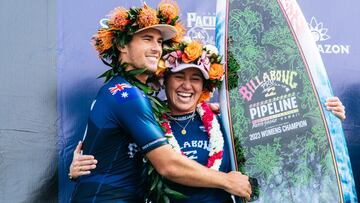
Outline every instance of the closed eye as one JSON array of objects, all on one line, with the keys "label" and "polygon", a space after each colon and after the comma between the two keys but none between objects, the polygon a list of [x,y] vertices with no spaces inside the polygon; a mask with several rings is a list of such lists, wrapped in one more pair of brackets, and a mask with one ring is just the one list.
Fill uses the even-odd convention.
[{"label": "closed eye", "polygon": [[179,74],[173,76],[177,79],[183,79],[185,77],[183,75]]},{"label": "closed eye", "polygon": [[202,80],[202,77],[198,76],[193,76],[191,79],[191,80],[198,81]]},{"label": "closed eye", "polygon": [[145,41],[150,41],[152,38],[148,36],[144,36],[142,39]]}]

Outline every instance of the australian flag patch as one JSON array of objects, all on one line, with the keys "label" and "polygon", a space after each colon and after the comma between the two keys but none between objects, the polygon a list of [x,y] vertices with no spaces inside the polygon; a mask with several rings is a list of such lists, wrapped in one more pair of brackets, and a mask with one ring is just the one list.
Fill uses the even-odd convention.
[{"label": "australian flag patch", "polygon": [[115,98],[119,103],[123,103],[133,99],[136,98],[137,98],[137,89],[130,85],[131,84],[123,83],[119,83],[112,86],[107,89],[110,91],[110,92]]}]

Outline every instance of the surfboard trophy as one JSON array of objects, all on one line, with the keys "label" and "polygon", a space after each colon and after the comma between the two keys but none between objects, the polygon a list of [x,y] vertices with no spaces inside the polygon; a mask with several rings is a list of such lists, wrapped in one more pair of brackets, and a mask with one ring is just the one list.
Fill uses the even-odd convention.
[{"label": "surfboard trophy", "polygon": [[[319,53],[306,21],[296,1],[292,0],[226,0],[218,0],[217,7],[216,39],[217,47],[225,55],[226,78],[220,91],[220,101],[222,117],[228,138],[233,141],[231,147],[233,154],[232,166],[236,169],[250,176],[254,182],[252,202],[357,202],[355,186],[345,140],[340,120],[324,107],[325,100],[333,95],[327,75]],[[238,202],[244,201],[239,198]]]}]

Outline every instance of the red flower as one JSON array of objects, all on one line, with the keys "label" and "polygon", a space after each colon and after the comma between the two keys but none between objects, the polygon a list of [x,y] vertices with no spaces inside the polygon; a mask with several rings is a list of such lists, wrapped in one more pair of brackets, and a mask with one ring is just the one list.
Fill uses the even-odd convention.
[{"label": "red flower", "polygon": [[207,131],[209,136],[210,136],[209,133],[212,127],[212,120],[217,118],[214,118],[214,114],[208,105],[207,105],[204,101],[201,105],[204,111],[205,111],[203,116],[202,119],[202,120],[204,124],[204,126]]},{"label": "red flower", "polygon": [[215,160],[220,159],[222,159],[223,154],[223,150],[221,151],[220,151],[216,153],[210,157],[209,157],[207,165],[208,168],[212,167],[214,164]]},{"label": "red flower", "polygon": [[171,129],[168,122],[164,122],[161,124],[163,128],[164,127],[166,130],[167,131],[163,133],[167,134],[171,133]]}]

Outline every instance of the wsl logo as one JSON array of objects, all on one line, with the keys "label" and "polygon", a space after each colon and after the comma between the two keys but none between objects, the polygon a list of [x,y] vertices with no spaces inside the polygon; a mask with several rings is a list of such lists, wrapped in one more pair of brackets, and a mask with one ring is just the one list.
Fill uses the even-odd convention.
[{"label": "wsl logo", "polygon": [[191,39],[198,40],[206,44],[214,44],[214,38],[211,33],[209,35],[209,32],[214,32],[216,23],[216,16],[215,14],[209,15],[211,14],[205,15],[201,15],[198,13],[194,12],[191,12],[187,13],[187,21],[186,26],[188,30],[187,34]]},{"label": "wsl logo", "polygon": [[309,27],[316,42],[320,53],[325,54],[350,54],[350,45],[336,44],[329,44],[325,42],[328,40],[332,38],[328,35],[328,29],[324,27],[322,22],[318,22],[314,16],[313,16],[309,24]]}]

